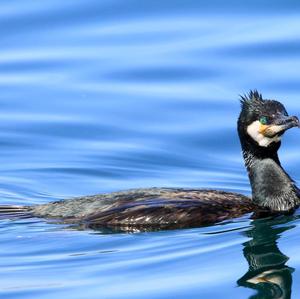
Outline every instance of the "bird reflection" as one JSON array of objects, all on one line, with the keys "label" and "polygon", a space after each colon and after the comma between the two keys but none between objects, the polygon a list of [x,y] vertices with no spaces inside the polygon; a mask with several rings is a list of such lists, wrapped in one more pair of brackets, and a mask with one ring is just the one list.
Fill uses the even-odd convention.
[{"label": "bird reflection", "polygon": [[294,227],[290,222],[296,218],[292,216],[281,216],[281,217],[265,219],[257,219],[253,221],[251,229],[244,234],[252,239],[243,244],[244,246],[243,253],[249,265],[249,270],[243,277],[238,280],[238,285],[254,289],[258,292],[248,299],[287,299],[291,298],[292,282],[292,275],[294,269],[286,265],[289,258],[278,249],[278,239],[281,237],[282,233]]}]

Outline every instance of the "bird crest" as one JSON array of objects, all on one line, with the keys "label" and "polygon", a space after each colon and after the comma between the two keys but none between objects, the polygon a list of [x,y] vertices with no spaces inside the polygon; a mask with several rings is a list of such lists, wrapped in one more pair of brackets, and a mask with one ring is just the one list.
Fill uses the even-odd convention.
[{"label": "bird crest", "polygon": [[261,94],[256,90],[249,90],[251,91],[247,94],[239,96],[241,97],[240,101],[242,106],[242,110],[246,109],[248,110],[252,110],[253,112],[257,112],[261,110],[262,106],[264,105],[264,101]]}]

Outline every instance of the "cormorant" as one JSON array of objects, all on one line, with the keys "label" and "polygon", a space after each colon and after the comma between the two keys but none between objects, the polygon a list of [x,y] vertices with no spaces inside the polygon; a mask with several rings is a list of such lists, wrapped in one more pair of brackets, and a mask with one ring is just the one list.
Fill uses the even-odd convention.
[{"label": "cormorant", "polygon": [[56,219],[65,223],[71,223],[90,228],[104,228],[128,231],[191,227],[195,227],[222,221],[226,219],[238,217],[250,212],[285,213],[293,212],[298,206],[300,202],[300,193],[294,182],[281,166],[277,152],[281,144],[281,138],[285,131],[293,127],[300,127],[299,119],[294,116],[289,116],[284,106],[279,101],[263,99],[261,94],[256,91],[250,91],[249,94],[241,97],[241,111],[238,121],[238,132],[246,168],[248,172],[252,190],[252,198],[239,194],[214,190],[185,189],[177,188],[160,188],[138,189],[120,192],[81,197],[38,205],[22,207],[12,206],[0,206],[0,212],[7,215],[25,215],[29,216]]}]

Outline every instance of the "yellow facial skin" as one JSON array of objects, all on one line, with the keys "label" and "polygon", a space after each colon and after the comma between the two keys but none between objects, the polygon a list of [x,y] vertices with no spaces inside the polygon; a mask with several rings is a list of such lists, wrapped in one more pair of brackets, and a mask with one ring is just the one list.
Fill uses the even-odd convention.
[{"label": "yellow facial skin", "polygon": [[281,138],[277,134],[282,131],[282,126],[274,125],[265,125],[261,124],[258,120],[256,121],[255,121],[247,127],[247,131],[248,135],[252,137],[261,147],[268,147],[271,143],[275,142],[279,142]]},{"label": "yellow facial skin", "polygon": [[267,120],[266,117],[262,117],[258,120],[254,121],[249,125],[247,127],[247,131],[248,135],[262,147],[268,147],[273,143],[280,142],[282,136],[285,131],[291,128],[296,127],[300,127],[299,119],[295,116],[290,117],[286,116],[276,122],[281,124],[267,124]]},{"label": "yellow facial skin", "polygon": [[273,137],[283,130],[284,126],[278,125],[266,125],[260,124],[259,131],[259,133],[266,137],[272,138]]},{"label": "yellow facial skin", "polygon": [[259,131],[259,133],[264,135],[265,137],[265,134],[266,130],[271,126],[260,124]]}]

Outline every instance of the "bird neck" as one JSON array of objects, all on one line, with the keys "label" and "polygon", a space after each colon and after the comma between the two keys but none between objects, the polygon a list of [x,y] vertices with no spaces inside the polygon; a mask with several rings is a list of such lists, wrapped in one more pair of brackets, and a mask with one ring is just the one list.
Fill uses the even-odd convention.
[{"label": "bird neck", "polygon": [[259,206],[270,209],[273,211],[288,211],[292,210],[298,206],[300,201],[299,198],[300,193],[294,182],[282,167],[278,157],[278,153],[277,152],[280,146],[280,142],[272,144],[266,148],[259,147],[251,142],[244,141],[246,142],[241,142],[242,146],[245,165],[247,169],[252,189],[252,200]]}]

